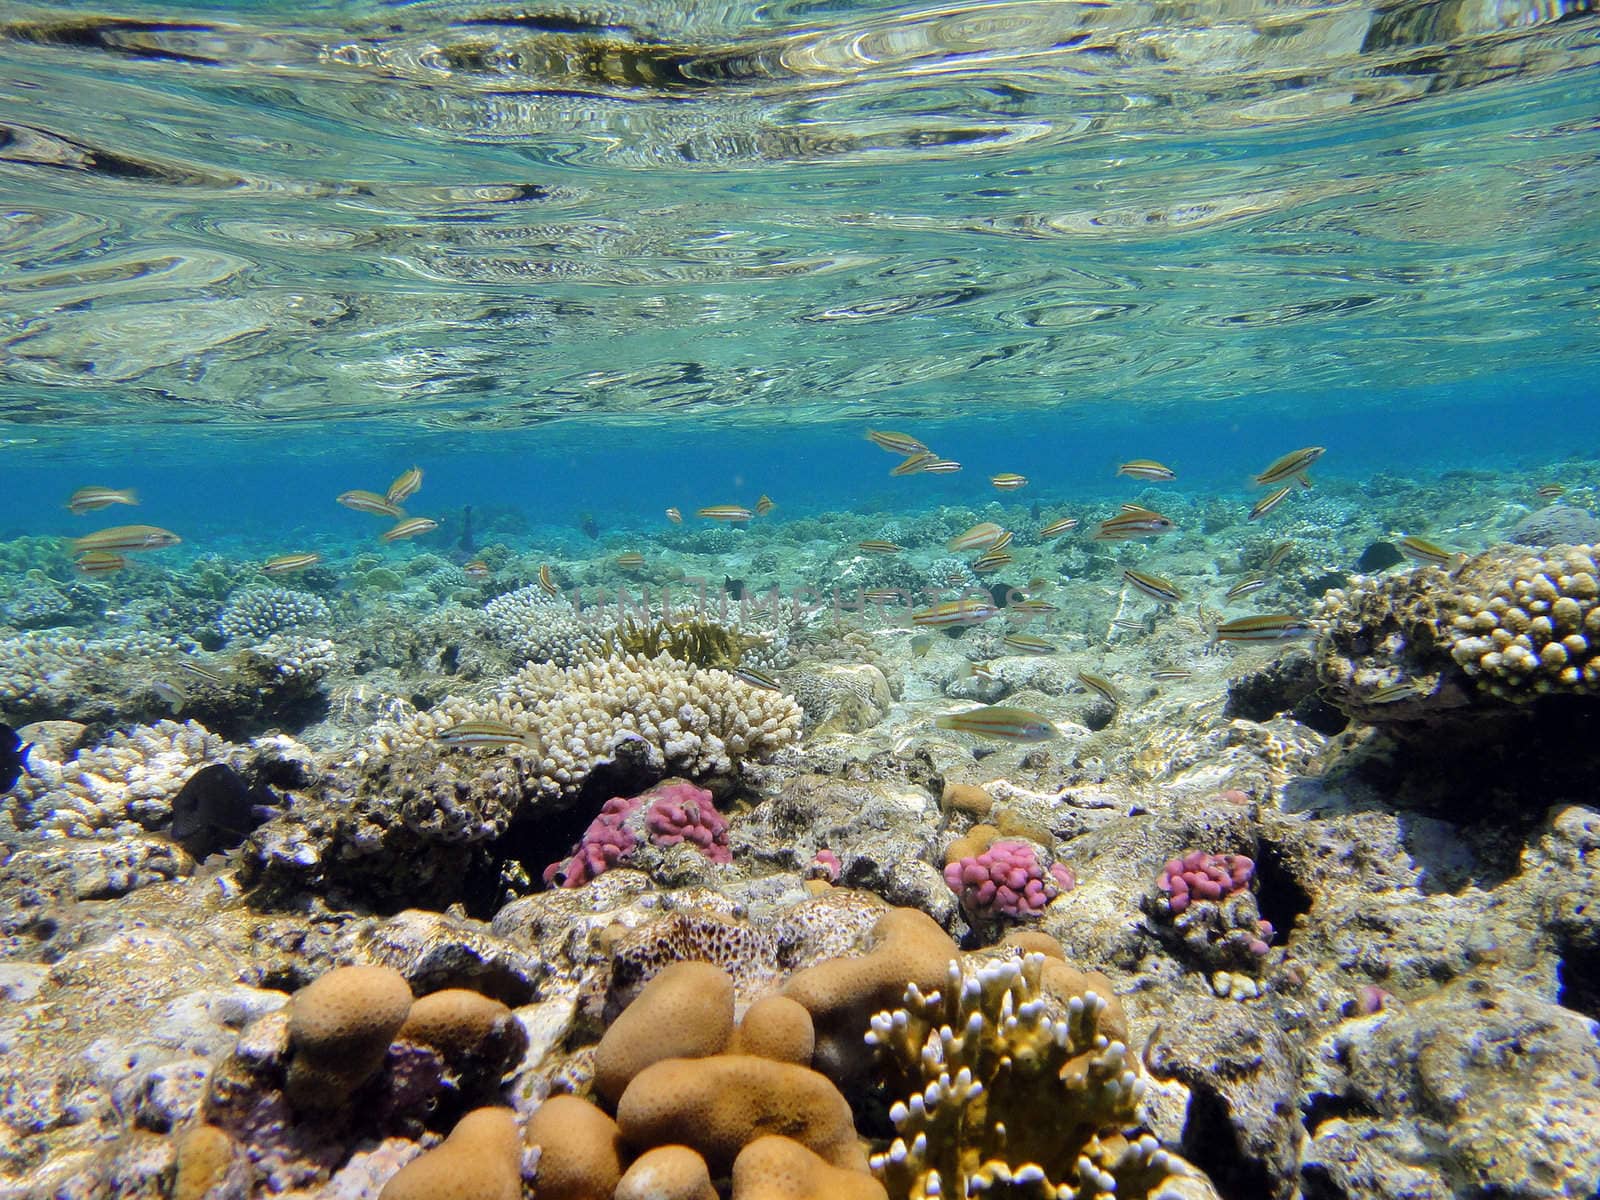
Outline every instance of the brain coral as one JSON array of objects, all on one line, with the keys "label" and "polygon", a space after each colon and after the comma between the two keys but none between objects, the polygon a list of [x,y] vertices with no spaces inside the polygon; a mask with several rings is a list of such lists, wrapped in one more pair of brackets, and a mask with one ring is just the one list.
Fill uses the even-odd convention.
[{"label": "brain coral", "polygon": [[326,602],[314,594],[273,587],[248,588],[233,595],[218,618],[218,628],[227,640],[259,641],[282,631],[326,623],[332,615]]}]

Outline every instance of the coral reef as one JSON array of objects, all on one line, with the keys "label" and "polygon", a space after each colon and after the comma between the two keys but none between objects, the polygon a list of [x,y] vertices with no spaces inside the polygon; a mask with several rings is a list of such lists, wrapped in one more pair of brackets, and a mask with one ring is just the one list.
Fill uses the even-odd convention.
[{"label": "coral reef", "polygon": [[663,848],[687,842],[710,862],[723,864],[733,861],[727,842],[728,821],[717,811],[710,792],[683,781],[668,781],[635,798],[615,797],[607,801],[567,860],[551,864],[544,872],[545,883],[558,882],[565,887],[578,887],[621,862],[632,862],[641,843]]},{"label": "coral reef", "polygon": [[489,632],[525,663],[547,663],[560,667],[572,667],[603,652],[604,631],[581,617],[565,597],[548,595],[536,584],[499,595],[483,606]]},{"label": "coral reef", "polygon": [[225,641],[260,642],[275,634],[307,627],[325,625],[332,615],[327,603],[316,594],[275,587],[253,587],[234,593],[218,617],[218,628]]},{"label": "coral reef", "polygon": [[[1070,891],[1077,883],[1071,872],[1064,864],[1041,864],[1036,848],[1026,841],[995,839],[976,854],[959,854],[944,867],[946,885],[961,898],[963,910],[975,921],[990,921],[1002,917],[1024,919],[1038,916],[1048,904],[1064,891]],[[952,848],[952,853],[964,848],[961,838]]]},{"label": "coral reef", "polygon": [[[1260,916],[1250,885],[1256,868],[1253,860],[1247,855],[1193,850],[1167,861],[1156,878],[1157,898],[1149,899],[1146,907],[1158,918],[1158,930],[1171,933],[1186,954],[1205,969],[1226,972],[1230,969],[1255,971],[1268,953],[1274,933],[1271,923]],[[1221,992],[1232,989],[1231,974],[1222,981]]]},{"label": "coral reef", "polygon": [[1135,1055],[1128,1048],[1125,1022],[1104,976],[1084,975],[1058,961],[1033,953],[974,966],[952,960],[938,989],[907,987],[901,1006],[875,1014],[867,1040],[877,1053],[894,1101],[890,1114],[897,1136],[871,1163],[893,1200],[990,1193],[998,1186],[1028,1189],[1024,1194],[1076,1197],[1180,1197],[1212,1194],[1201,1175],[1138,1128],[1139,1105],[1146,1087]]}]

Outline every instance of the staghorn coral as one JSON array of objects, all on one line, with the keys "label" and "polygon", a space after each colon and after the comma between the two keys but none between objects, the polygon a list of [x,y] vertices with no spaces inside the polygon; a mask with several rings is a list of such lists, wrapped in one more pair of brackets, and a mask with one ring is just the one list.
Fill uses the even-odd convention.
[{"label": "staghorn coral", "polygon": [[261,641],[283,631],[324,624],[331,620],[331,612],[326,602],[315,594],[274,587],[252,587],[233,594],[218,618],[218,629],[226,641]]},{"label": "staghorn coral", "polygon": [[131,821],[152,829],[171,819],[171,801],[193,770],[215,762],[238,766],[246,751],[191,720],[182,724],[167,720],[112,735],[104,744],[79,751],[73,758],[57,763],[40,754],[31,759],[33,769],[5,799],[7,815],[18,828],[33,828],[50,837],[82,837]]},{"label": "staghorn coral", "polygon": [[528,663],[548,663],[563,667],[572,666],[601,654],[604,642],[603,632],[592,623],[584,621],[568,599],[547,595],[539,586],[531,585],[501,595],[489,601],[483,609],[491,636],[509,649],[522,661]]},{"label": "staghorn coral", "polygon": [[0,711],[11,724],[24,720],[72,716],[77,719],[114,719],[128,698],[146,686],[150,660],[193,651],[195,644],[144,632],[101,638],[86,638],[55,633],[33,632],[0,640]]},{"label": "staghorn coral", "polygon": [[871,1163],[893,1200],[981,1194],[1084,1200],[1100,1196],[1160,1198],[1211,1195],[1202,1176],[1137,1128],[1137,1113],[1146,1085],[1106,982],[1035,953],[974,967],[951,961],[942,988],[926,993],[913,984],[906,989],[903,1007],[875,1015],[868,1037],[896,1100],[889,1113],[898,1135]]}]

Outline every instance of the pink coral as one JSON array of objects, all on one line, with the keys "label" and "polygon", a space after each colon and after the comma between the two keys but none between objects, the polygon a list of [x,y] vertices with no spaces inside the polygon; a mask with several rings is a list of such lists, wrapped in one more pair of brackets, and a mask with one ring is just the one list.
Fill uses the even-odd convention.
[{"label": "pink coral", "polygon": [[616,797],[608,800],[586,830],[569,858],[549,865],[542,874],[546,883],[575,889],[634,855],[643,840],[659,848],[688,842],[710,861],[725,865],[733,860],[727,841],[728,821],[716,809],[710,792],[683,781],[664,783],[634,798]]},{"label": "pink coral", "polygon": [[815,854],[806,872],[807,879],[822,879],[830,883],[836,883],[842,871],[842,862],[831,849],[821,848]]},{"label": "pink coral", "polygon": [[1173,915],[1179,915],[1187,909],[1192,900],[1220,900],[1247,888],[1254,872],[1254,861],[1247,856],[1236,854],[1212,854],[1197,850],[1166,862],[1157,881],[1158,888],[1168,896],[1167,909]]},{"label": "pink coral", "polygon": [[1061,864],[1054,864],[1047,870],[1040,862],[1033,846],[1025,842],[1001,840],[993,843],[979,855],[965,857],[947,865],[944,870],[945,882],[960,898],[964,908],[971,916],[992,918],[998,916],[1024,918],[1037,916],[1058,895],[1075,887],[1076,881],[1071,871]]}]

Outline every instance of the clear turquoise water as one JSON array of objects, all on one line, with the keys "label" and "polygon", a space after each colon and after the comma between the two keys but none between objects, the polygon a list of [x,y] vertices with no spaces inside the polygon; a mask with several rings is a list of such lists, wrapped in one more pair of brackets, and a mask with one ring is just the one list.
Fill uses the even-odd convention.
[{"label": "clear turquoise water", "polygon": [[[1541,472],[1582,485],[1600,409],[1596,308],[1600,285],[1600,19],[1587,4],[1207,5],[631,4],[534,8],[364,3],[0,7],[0,458],[6,474],[0,534],[83,532],[60,504],[85,482],[140,488],[139,519],[180,528],[188,540],[370,537],[371,521],[332,506],[331,496],[422,462],[429,480],[413,510],[505,503],[559,527],[590,511],[608,528],[660,524],[660,508],[775,497],[778,515],[983,502],[993,470],[1024,471],[1042,503],[1105,498],[1113,464],[1131,455],[1163,458],[1197,491],[1251,493],[1246,477],[1285,449],[1328,444],[1324,478],[1361,480],[1382,469],[1425,479],[1459,466]],[[861,440],[867,425],[909,429],[968,466],[955,478],[889,481],[888,458]]]}]

